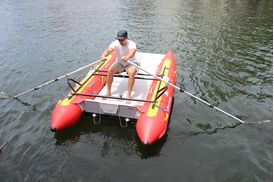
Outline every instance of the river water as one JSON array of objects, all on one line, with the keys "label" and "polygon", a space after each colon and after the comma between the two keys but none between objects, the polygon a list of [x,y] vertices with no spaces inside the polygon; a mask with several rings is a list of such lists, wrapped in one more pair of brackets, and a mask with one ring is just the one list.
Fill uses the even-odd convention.
[{"label": "river water", "polygon": [[[273,173],[273,93],[273,56],[273,2],[269,0],[202,0],[146,0],[142,1],[124,0],[105,0],[55,1],[4,0],[0,1],[0,63],[1,91],[10,95],[15,95],[78,68],[97,60],[103,51],[115,37],[118,29],[128,29],[129,38],[137,43],[139,51],[165,54],[169,50],[173,50],[177,63],[177,85],[182,86],[189,92],[240,118],[248,123],[239,125],[237,121],[213,109],[178,91],[175,92],[175,100],[168,130],[163,139],[149,147],[145,147],[139,142],[133,122],[126,128],[121,128],[117,118],[103,116],[100,125],[94,125],[90,115],[85,114],[74,128],[55,134],[50,131],[49,126],[52,111],[56,103],[68,89],[65,80],[59,81],[44,88],[23,96],[18,100],[8,98],[0,100],[0,181],[98,181],[102,182],[115,181],[217,181],[272,181]],[[80,79],[86,72],[74,74],[73,78]]]}]

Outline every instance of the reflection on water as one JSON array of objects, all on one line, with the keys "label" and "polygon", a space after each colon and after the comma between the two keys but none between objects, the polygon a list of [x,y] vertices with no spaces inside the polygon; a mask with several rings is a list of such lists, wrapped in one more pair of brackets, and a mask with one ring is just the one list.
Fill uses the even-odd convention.
[{"label": "reflection on water", "polygon": [[79,142],[81,143],[85,143],[88,145],[98,145],[102,146],[97,148],[101,148],[100,154],[102,157],[106,156],[114,150],[122,150],[122,152],[126,152],[130,155],[139,155],[145,159],[158,156],[162,147],[166,141],[167,135],[164,136],[163,139],[153,145],[149,146],[144,146],[138,137],[135,128],[135,122],[130,123],[127,128],[121,128],[119,123],[119,119],[115,117],[111,117],[103,116],[102,123],[95,125],[92,120],[92,116],[87,114],[83,116],[78,124],[72,128],[67,129],[63,131],[57,132],[53,135],[56,141],[55,144],[57,146],[64,146],[74,144]]}]

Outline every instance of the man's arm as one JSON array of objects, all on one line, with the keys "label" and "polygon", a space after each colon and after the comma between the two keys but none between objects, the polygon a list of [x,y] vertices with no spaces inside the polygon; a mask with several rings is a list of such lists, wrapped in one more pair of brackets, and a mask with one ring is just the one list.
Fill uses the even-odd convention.
[{"label": "man's arm", "polygon": [[121,60],[126,61],[133,57],[135,55],[136,51],[136,49],[130,49],[129,53],[127,54],[129,55],[123,56],[122,55]]},{"label": "man's arm", "polygon": [[104,51],[100,58],[101,61],[105,59],[108,55],[112,53],[114,49],[109,47],[109,48]]}]

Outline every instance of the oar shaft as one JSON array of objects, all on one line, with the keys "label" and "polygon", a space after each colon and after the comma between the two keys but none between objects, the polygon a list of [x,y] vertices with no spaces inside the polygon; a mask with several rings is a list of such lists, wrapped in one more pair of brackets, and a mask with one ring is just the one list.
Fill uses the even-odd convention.
[{"label": "oar shaft", "polygon": [[98,60],[92,63],[77,69],[71,72],[61,76],[57,78],[44,83],[33,88],[23,92],[14,96],[13,98],[17,98],[28,93],[33,91],[50,84],[66,77],[80,71],[84,69],[100,62],[102,60]]},{"label": "oar shaft", "polygon": [[233,118],[237,120],[242,123],[246,123],[244,121],[238,118],[223,110],[209,103],[204,100],[203,100],[200,98],[184,90],[185,91],[181,91],[201,102],[209,106],[210,107],[211,107],[231,117],[232,118]]},{"label": "oar shaft", "polygon": [[242,123],[246,123],[244,121],[236,117],[221,109],[215,106],[214,106],[206,101],[186,91],[181,89],[181,88],[177,86],[172,83],[169,82],[154,74],[149,72],[142,68],[138,65],[129,60],[128,61],[128,62],[141,70],[149,74],[167,84],[170,85],[175,88],[182,92],[183,92],[199,101],[223,113],[230,117],[235,119]]},{"label": "oar shaft", "polygon": [[151,73],[150,72],[143,69],[143,68],[136,64],[131,61],[128,60],[127,62],[128,62],[141,70],[154,77],[168,84],[169,85],[170,85],[175,88],[179,90],[181,89],[177,86],[163,79],[155,74]]}]

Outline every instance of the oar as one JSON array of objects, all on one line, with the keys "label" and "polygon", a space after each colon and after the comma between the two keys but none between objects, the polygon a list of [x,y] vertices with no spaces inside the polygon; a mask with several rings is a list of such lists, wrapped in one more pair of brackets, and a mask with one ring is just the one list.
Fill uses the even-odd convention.
[{"label": "oar", "polygon": [[[98,60],[92,63],[77,69],[71,72],[64,75],[60,76],[57,78],[46,82],[33,88],[23,92],[12,97],[14,98],[15,98],[15,99],[19,97],[35,90],[38,90],[40,88],[50,84],[57,81],[62,79],[66,77],[82,70],[86,68],[96,64],[100,62],[102,60]],[[0,93],[4,93],[3,91]],[[103,60],[104,61],[107,59]]]},{"label": "oar", "polygon": [[198,97],[175,85],[161,78],[154,74],[149,72],[142,68],[138,65],[129,60],[126,62],[128,62],[146,73],[151,75],[159,80],[160,80],[173,87],[181,92],[185,93],[190,96],[203,103],[209,106],[210,107],[215,109],[225,114],[226,115],[230,116],[232,118],[237,120],[242,123],[246,123],[244,121],[236,117],[221,109],[215,106],[214,106],[206,101],[201,99],[201,98]]}]

